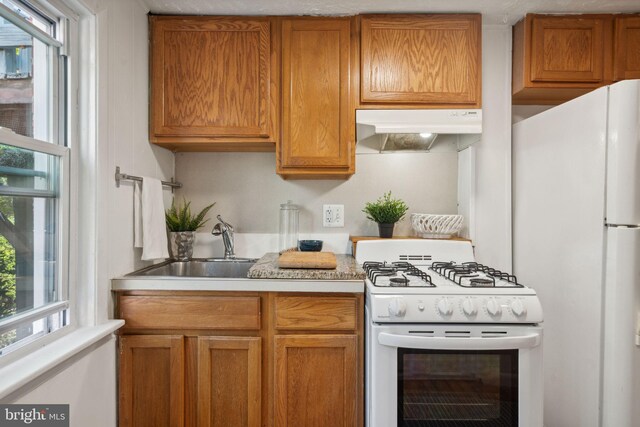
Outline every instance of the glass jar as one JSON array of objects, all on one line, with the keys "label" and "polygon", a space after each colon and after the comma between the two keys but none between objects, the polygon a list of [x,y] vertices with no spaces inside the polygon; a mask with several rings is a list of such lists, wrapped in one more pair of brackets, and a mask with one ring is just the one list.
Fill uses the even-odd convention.
[{"label": "glass jar", "polygon": [[279,239],[279,252],[297,248],[298,241],[299,221],[299,207],[289,200],[287,203],[280,205],[280,211],[279,228],[280,232]]}]

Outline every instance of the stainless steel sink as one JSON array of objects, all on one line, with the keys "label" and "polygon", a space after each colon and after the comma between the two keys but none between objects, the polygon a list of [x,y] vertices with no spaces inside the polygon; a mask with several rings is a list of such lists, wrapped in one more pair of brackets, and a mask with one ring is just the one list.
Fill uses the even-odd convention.
[{"label": "stainless steel sink", "polygon": [[145,268],[129,274],[126,276],[142,276],[146,277],[150,276],[167,278],[168,277],[200,277],[223,278],[246,278],[249,270],[255,263],[257,259],[241,258],[229,259],[216,258],[212,259],[193,259],[189,261],[168,261]]}]

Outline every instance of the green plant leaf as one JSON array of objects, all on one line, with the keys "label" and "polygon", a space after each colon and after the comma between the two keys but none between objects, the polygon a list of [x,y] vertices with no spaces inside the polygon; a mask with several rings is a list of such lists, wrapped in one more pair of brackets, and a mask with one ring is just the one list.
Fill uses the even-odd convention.
[{"label": "green plant leaf", "polygon": [[165,216],[167,227],[171,232],[191,231],[195,231],[202,227],[208,220],[205,217],[209,211],[215,204],[215,202],[205,207],[197,215],[192,215],[190,206],[192,202],[188,202],[184,198],[182,205],[176,206],[175,199],[172,203],[171,207],[165,211]]},{"label": "green plant leaf", "polygon": [[379,198],[374,202],[366,202],[363,212],[367,214],[367,218],[378,223],[394,223],[401,220],[409,209],[405,202],[400,199],[394,199],[391,195],[391,190]]}]

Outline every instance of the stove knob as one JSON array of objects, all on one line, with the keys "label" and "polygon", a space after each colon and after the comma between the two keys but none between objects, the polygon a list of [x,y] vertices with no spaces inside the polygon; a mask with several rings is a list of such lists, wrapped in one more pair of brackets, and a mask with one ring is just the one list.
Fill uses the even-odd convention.
[{"label": "stove knob", "polygon": [[425,305],[421,303],[419,304],[418,305],[419,312],[420,310],[421,312],[425,310]]},{"label": "stove knob", "polygon": [[511,302],[511,309],[513,313],[516,317],[520,317],[526,314],[526,307],[522,300],[518,299],[516,299]]},{"label": "stove knob", "polygon": [[388,308],[389,314],[393,317],[403,317],[406,313],[406,308],[407,310],[406,303],[400,298],[395,298],[390,301]]},{"label": "stove knob", "polygon": [[488,312],[491,316],[498,316],[501,314],[502,310],[500,305],[496,299],[494,298],[490,298],[487,303],[486,307]]},{"label": "stove knob", "polygon": [[437,309],[440,315],[445,316],[450,316],[453,312],[453,304],[448,298],[444,297],[438,301],[437,305]]},{"label": "stove knob", "polygon": [[473,316],[477,314],[477,309],[474,300],[468,297],[463,300],[462,304],[463,312],[468,316]]}]

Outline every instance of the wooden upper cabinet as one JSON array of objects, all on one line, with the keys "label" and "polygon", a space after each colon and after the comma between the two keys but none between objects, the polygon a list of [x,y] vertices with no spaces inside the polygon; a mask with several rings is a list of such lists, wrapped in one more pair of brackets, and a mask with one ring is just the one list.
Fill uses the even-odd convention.
[{"label": "wooden upper cabinet", "polygon": [[282,139],[278,146],[277,173],[286,178],[347,177],[354,173],[355,116],[349,77],[352,61],[351,18],[292,18],[282,20],[282,84],[283,118]]},{"label": "wooden upper cabinet", "polygon": [[633,79],[640,79],[640,15],[632,15],[628,16],[619,16],[615,18],[614,29],[615,27],[614,44],[614,80]]},{"label": "wooden upper cabinet", "polygon": [[604,18],[566,17],[543,17],[532,18],[531,51],[531,65],[530,69],[532,82],[574,82],[599,83],[603,81],[604,75]]},{"label": "wooden upper cabinet", "polygon": [[218,17],[150,16],[151,44],[151,104],[150,141],[177,151],[243,149],[248,151],[273,150],[277,129],[277,59],[271,36],[272,17]]},{"label": "wooden upper cabinet", "polygon": [[360,18],[361,44],[361,70],[360,74],[361,90],[360,99],[362,108],[366,108],[366,104],[409,104],[416,108],[448,106],[452,108],[481,107],[481,14],[428,15],[365,15]]},{"label": "wooden upper cabinet", "polygon": [[557,104],[579,96],[601,86],[613,83],[613,15],[545,15],[529,14],[513,27],[513,77],[512,91],[514,104]]}]

